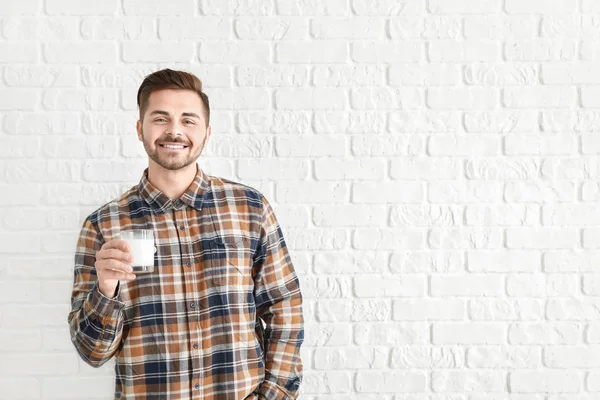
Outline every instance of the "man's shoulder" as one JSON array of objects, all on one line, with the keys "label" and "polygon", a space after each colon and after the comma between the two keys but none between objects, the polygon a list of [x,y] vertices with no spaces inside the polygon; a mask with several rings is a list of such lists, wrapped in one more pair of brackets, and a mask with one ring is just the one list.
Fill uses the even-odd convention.
[{"label": "man's shoulder", "polygon": [[131,208],[132,203],[140,202],[141,198],[139,195],[138,185],[135,185],[118,196],[99,207],[87,216],[87,219],[94,224],[98,224],[100,221],[105,220],[113,215],[125,207]]},{"label": "man's shoulder", "polygon": [[209,176],[210,186],[215,195],[221,197],[234,197],[239,200],[245,198],[250,202],[261,204],[266,197],[257,189],[248,185],[218,176]]}]

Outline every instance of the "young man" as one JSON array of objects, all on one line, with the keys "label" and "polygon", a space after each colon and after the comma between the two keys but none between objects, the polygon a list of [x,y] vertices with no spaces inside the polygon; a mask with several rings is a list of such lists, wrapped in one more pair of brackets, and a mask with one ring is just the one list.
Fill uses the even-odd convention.
[{"label": "young man", "polygon": [[[149,164],[138,185],[94,212],[84,221],[76,251],[71,311],[68,318],[72,341],[80,355],[88,364],[97,367],[116,356],[116,399],[199,399],[210,400],[259,399],[276,400],[297,398],[302,375],[302,364],[299,353],[303,338],[302,300],[298,279],[273,210],[262,194],[248,186],[205,174],[195,163],[211,135],[209,101],[198,78],[188,73],[166,69],[147,76],[138,90],[139,119],[136,132],[149,157]],[[130,268],[132,257],[127,242],[118,239],[119,230],[153,229],[156,247],[153,272],[135,275]]]}]

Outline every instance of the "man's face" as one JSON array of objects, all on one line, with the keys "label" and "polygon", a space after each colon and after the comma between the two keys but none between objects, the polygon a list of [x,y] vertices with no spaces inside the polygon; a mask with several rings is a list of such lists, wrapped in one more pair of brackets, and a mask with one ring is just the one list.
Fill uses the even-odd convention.
[{"label": "man's face", "polygon": [[180,170],[195,162],[200,155],[210,135],[210,127],[206,127],[206,122],[204,116],[204,106],[199,95],[193,91],[165,89],[151,93],[146,111],[143,116],[143,120],[137,122],[138,137],[143,143],[145,149],[151,160],[165,169],[170,170]]}]

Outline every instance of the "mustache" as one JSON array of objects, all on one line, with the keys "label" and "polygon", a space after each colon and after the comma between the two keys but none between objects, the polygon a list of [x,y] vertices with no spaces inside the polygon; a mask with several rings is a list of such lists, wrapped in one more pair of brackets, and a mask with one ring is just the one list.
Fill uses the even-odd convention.
[{"label": "mustache", "polygon": [[189,146],[191,144],[179,137],[165,137],[157,140],[157,141],[159,144],[170,143],[177,143]]}]

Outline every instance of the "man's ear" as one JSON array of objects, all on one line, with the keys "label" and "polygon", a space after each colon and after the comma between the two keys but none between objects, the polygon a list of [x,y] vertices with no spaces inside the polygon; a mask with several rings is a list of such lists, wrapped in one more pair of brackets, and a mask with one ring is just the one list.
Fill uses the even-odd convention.
[{"label": "man's ear", "polygon": [[136,129],[139,141],[143,141],[142,136],[142,124],[140,120],[138,120],[136,124]]}]

